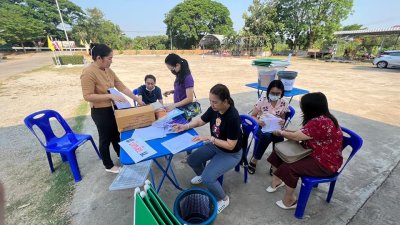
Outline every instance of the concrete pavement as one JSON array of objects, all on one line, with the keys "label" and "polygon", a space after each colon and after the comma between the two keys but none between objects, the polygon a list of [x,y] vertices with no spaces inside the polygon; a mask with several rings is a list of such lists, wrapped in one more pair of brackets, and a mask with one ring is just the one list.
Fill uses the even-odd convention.
[{"label": "concrete pavement", "polygon": [[52,60],[53,54],[50,52],[41,52],[39,53],[29,53],[24,57],[15,57],[15,59],[9,60],[3,60],[0,64],[0,81],[8,78],[14,75],[25,72],[42,67],[43,66],[50,65],[53,63]]},{"label": "concrete pavement", "polygon": [[[258,169],[255,175],[250,176],[247,184],[243,183],[243,172],[238,173],[231,171],[225,175],[224,189],[230,197],[230,205],[217,218],[214,224],[396,224],[400,219],[399,210],[399,196],[398,191],[399,183],[400,139],[400,128],[395,126],[375,121],[340,112],[333,111],[341,126],[347,127],[360,135],[365,140],[362,148],[348,165],[338,180],[331,204],[325,202],[328,188],[328,184],[322,184],[312,192],[305,212],[306,218],[298,221],[294,216],[294,210],[283,210],[275,206],[275,202],[283,197],[283,189],[273,194],[268,193],[264,190],[271,183],[271,178],[267,173],[268,163],[263,159],[258,165]],[[87,144],[79,149],[78,160],[83,178],[82,182],[77,183],[71,207],[72,219],[72,224],[132,224],[133,189],[109,192],[108,187],[116,176],[105,172],[101,162],[97,158],[90,145]],[[186,154],[178,154],[173,161],[173,166],[181,185],[186,188],[191,187],[190,179],[195,175],[187,164],[183,164],[179,161]],[[233,95],[235,104],[241,114],[246,114],[256,101],[255,91]],[[179,192],[166,180],[160,194],[170,208]],[[295,107],[297,112],[291,125],[292,128],[298,128],[301,120],[301,115],[298,102],[294,101],[290,104]],[[97,131],[89,115],[85,123],[85,133],[92,134],[97,140]],[[196,130],[202,134],[209,134],[208,125]],[[204,111],[209,105],[208,99],[202,99],[201,103]],[[266,158],[271,150],[270,146],[263,158]],[[113,155],[115,163],[117,158]],[[156,178],[158,173],[156,168]]]}]

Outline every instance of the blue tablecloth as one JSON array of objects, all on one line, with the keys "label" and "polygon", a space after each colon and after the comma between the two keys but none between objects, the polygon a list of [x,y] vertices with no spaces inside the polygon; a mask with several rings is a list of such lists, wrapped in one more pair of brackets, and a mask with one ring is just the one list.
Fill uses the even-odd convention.
[{"label": "blue tablecloth", "polygon": [[[309,91],[304,89],[294,88],[290,91],[285,91],[284,94],[285,97],[292,97],[297,95],[301,95],[309,93]],[[261,91],[261,93],[258,93],[259,97],[261,96],[262,92],[267,91],[267,88],[263,87],[260,87],[258,83],[248,83],[250,84],[246,84],[245,86],[256,89],[259,91],[257,92]]]}]

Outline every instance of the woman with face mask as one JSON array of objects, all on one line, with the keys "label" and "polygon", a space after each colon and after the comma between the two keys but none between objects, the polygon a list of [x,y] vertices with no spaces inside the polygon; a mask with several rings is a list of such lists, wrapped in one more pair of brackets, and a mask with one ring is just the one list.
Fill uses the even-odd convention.
[{"label": "woman with face mask", "polygon": [[178,55],[173,53],[168,55],[165,59],[165,63],[167,67],[175,77],[174,85],[174,89],[169,91],[164,92],[163,95],[166,97],[171,94],[174,94],[174,103],[167,106],[165,110],[170,111],[178,107],[182,107],[189,104],[189,103],[193,102],[194,88],[194,81],[190,71],[188,62],[184,59]]},{"label": "woman with face mask", "polygon": [[267,91],[266,97],[261,97],[256,103],[252,112],[252,117],[258,122],[259,126],[258,134],[259,140],[258,144],[249,163],[248,170],[249,174],[254,174],[256,170],[257,163],[262,157],[265,151],[271,142],[276,143],[284,140],[281,136],[276,136],[272,133],[264,133],[260,130],[266,125],[263,119],[265,116],[272,115],[281,118],[280,125],[283,126],[285,117],[287,112],[289,112],[289,104],[286,100],[282,98],[284,94],[284,87],[283,83],[279,80],[273,80],[269,85]]}]

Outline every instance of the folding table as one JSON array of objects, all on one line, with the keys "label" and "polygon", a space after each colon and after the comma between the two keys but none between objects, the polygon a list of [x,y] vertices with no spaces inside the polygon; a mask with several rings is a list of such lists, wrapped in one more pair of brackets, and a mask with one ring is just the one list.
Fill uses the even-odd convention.
[{"label": "folding table", "polygon": [[[173,138],[186,132],[196,137],[198,134],[194,129],[190,129],[180,133],[175,133],[167,134],[167,136],[163,138],[155,139],[147,141],[145,142],[148,144],[155,150],[157,151],[157,153],[144,160],[153,160],[157,167],[162,171],[163,175],[158,185],[155,184],[154,177],[152,171],[150,173],[152,182],[154,187],[157,187],[157,192],[159,192],[161,188],[165,178],[168,178],[175,187],[180,190],[184,190],[180,186],[178,181],[173,170],[171,163],[174,155],[164,147],[161,143],[168,140]],[[120,162],[124,165],[130,165],[135,163],[121,146],[120,157]],[[128,130],[130,131],[125,131],[121,133],[121,141],[130,138],[135,130]],[[198,142],[184,150],[180,152],[183,152],[193,150],[203,145],[203,142]],[[158,160],[163,157],[166,157],[167,163],[165,167],[162,166]],[[170,176],[169,171],[171,172],[172,176]]]},{"label": "folding table", "polygon": [[[294,88],[290,91],[285,91],[284,94],[285,97],[290,97],[289,103],[289,105],[293,97],[297,95],[301,95],[309,93],[309,91],[304,89]],[[260,98],[262,94],[265,90],[266,93],[267,89],[267,88],[259,86],[260,85],[256,82],[257,83],[251,83],[244,85],[251,88],[257,89],[258,98]]]}]

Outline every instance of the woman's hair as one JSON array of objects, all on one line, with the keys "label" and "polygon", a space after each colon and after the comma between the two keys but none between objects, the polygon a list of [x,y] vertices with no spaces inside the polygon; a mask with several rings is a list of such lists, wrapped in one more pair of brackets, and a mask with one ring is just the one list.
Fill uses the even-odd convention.
[{"label": "woman's hair", "polygon": [[269,94],[271,89],[275,87],[281,90],[282,92],[280,97],[282,98],[284,95],[284,86],[281,80],[273,80],[269,85],[267,89],[267,93],[266,94],[268,101],[269,99]]},{"label": "woman's hair", "polygon": [[165,63],[171,66],[176,67],[176,64],[180,63],[181,67],[179,72],[173,72],[176,76],[175,84],[176,82],[179,84],[183,84],[187,75],[191,74],[191,72],[187,60],[182,58],[179,55],[172,53],[165,58]]},{"label": "woman's hair", "polygon": [[218,96],[218,97],[221,101],[228,100],[229,105],[234,106],[234,102],[230,95],[229,89],[224,85],[222,84],[216,84],[210,89],[210,93],[214,95]]},{"label": "woman's hair", "polygon": [[153,79],[154,83],[156,83],[156,79],[154,75],[150,74],[149,74],[145,76],[144,81],[146,82],[147,79]]},{"label": "woman's hair", "polygon": [[96,60],[97,56],[101,56],[99,57],[103,58],[109,55],[112,51],[112,49],[106,45],[105,44],[91,43],[90,45],[90,49],[89,53],[94,61]]},{"label": "woman's hair", "polygon": [[326,96],[323,93],[319,92],[315,92],[313,93],[309,93],[304,95],[301,99],[300,103],[300,107],[303,113],[303,120],[302,124],[303,126],[309,121],[314,118],[318,117],[322,115],[327,117],[331,119],[337,128],[339,126],[338,123],[337,119],[329,112],[328,104]]}]

